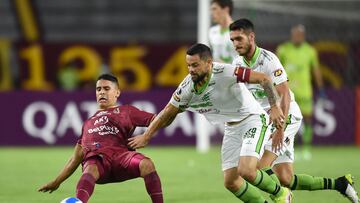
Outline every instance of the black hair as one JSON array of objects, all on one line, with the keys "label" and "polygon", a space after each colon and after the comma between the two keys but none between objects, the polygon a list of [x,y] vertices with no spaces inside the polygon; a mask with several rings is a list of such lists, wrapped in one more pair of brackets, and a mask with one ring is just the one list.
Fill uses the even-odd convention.
[{"label": "black hair", "polygon": [[215,3],[217,4],[222,8],[228,7],[229,9],[229,14],[232,15],[233,9],[233,1],[231,0],[212,0],[211,3],[211,4]]},{"label": "black hair", "polygon": [[186,54],[192,56],[198,54],[199,54],[200,59],[205,60],[209,58],[212,58],[212,54],[211,50],[207,45],[199,43],[197,43],[193,45],[187,50]]},{"label": "black hair", "polygon": [[101,74],[97,79],[97,81],[102,80],[107,80],[113,82],[115,84],[116,84],[117,87],[119,87],[119,85],[117,77],[114,76],[114,75],[107,73],[103,74]]},{"label": "black hair", "polygon": [[241,19],[239,19],[232,23],[231,23],[229,27],[230,31],[241,30],[243,30],[248,33],[256,31],[255,30],[254,24],[248,19],[244,18]]}]

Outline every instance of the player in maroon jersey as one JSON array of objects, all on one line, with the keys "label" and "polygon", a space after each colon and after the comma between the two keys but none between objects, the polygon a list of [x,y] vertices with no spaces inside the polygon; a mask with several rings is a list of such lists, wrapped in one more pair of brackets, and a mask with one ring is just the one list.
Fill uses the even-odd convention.
[{"label": "player in maroon jersey", "polygon": [[120,182],[139,177],[144,178],[146,189],[151,198],[153,203],[163,203],[163,198],[160,179],[156,171],[154,164],[151,159],[127,147],[128,139],[133,133],[137,126],[148,126],[155,115],[138,109],[129,105],[117,106],[116,102],[120,94],[117,78],[109,74],[104,74],[98,77],[96,85],[96,96],[99,109],[94,115],[84,122],[82,129],[82,134],[75,147],[74,153],[56,178],[52,181],[41,187],[38,191],[43,192],[54,192],[60,185],[64,181],[82,164],[82,175],[77,185],[76,195],[82,202],[86,203],[92,194],[94,189],[95,183],[100,184],[115,182]]}]

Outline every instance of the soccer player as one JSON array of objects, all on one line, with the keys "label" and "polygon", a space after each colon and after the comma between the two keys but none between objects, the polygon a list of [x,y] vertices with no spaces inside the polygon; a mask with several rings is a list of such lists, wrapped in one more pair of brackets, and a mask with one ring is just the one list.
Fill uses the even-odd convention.
[{"label": "soccer player", "polygon": [[163,198],[160,179],[150,158],[127,147],[128,139],[132,134],[137,126],[148,126],[155,116],[154,114],[143,111],[129,105],[118,106],[116,103],[120,95],[120,91],[117,78],[109,74],[104,74],[98,77],[96,85],[96,97],[99,109],[92,117],[85,121],[82,130],[82,134],[75,147],[74,153],[56,178],[39,189],[42,192],[54,192],[60,185],[64,181],[82,164],[82,175],[77,185],[76,191],[76,195],[82,202],[86,203],[92,194],[94,189],[95,183],[99,184],[103,184],[115,182],[120,182],[139,177],[143,177],[148,194],[151,198],[153,203],[163,203]]},{"label": "soccer player", "polygon": [[[221,124],[225,123],[225,129],[221,153],[225,187],[241,200],[250,203],[264,203],[265,199],[261,195],[257,188],[274,195],[275,202],[291,202],[291,193],[289,189],[282,187],[277,183],[265,172],[256,168],[260,155],[263,151],[265,141],[269,139],[270,131],[268,125],[272,120],[278,128],[284,123],[283,114],[277,103],[278,99],[277,93],[272,84],[271,79],[264,74],[255,72],[249,69],[237,68],[230,64],[213,62],[211,51],[209,47],[203,44],[195,44],[187,50],[186,61],[190,73],[181,83],[166,106],[150,125],[144,134],[130,138],[129,146],[136,149],[146,146],[157,130],[176,117],[178,113],[186,110],[202,114],[213,124]],[[259,83],[262,85],[268,95],[269,103],[272,104],[270,118],[246,88],[242,82]]]},{"label": "soccer player", "polygon": [[227,63],[231,63],[237,55],[237,53],[232,45],[231,41],[229,39],[229,26],[233,21],[231,16],[233,9],[233,4],[232,0],[211,0],[211,14],[213,22],[217,23],[209,29],[209,43],[212,50],[213,56],[213,60],[219,62]]},{"label": "soccer player", "polygon": [[[230,25],[230,37],[239,55],[232,63],[238,67],[246,67],[254,71],[262,72],[272,79],[272,81],[281,99],[281,109],[287,117],[285,125],[278,129],[272,128],[272,138],[265,146],[265,151],[261,159],[258,167],[264,170],[275,179],[277,179],[273,173],[274,171],[281,183],[281,184],[294,190],[315,190],[334,189],[340,192],[353,202],[357,202],[358,198],[356,192],[352,186],[353,182],[351,175],[347,175],[335,179],[331,178],[315,177],[304,174],[300,174],[294,175],[293,167],[294,157],[294,138],[301,125],[302,115],[292,92],[289,88],[287,76],[284,69],[276,55],[269,51],[256,46],[254,26],[250,20],[246,19],[239,19]],[[250,90],[255,98],[261,105],[265,111],[271,111],[271,103],[268,102],[266,90],[261,85],[246,83],[246,87]],[[273,145],[274,142],[283,142],[279,149]]]},{"label": "soccer player", "polygon": [[281,44],[277,49],[277,54],[281,62],[284,66],[288,74],[290,81],[289,86],[294,91],[296,100],[298,103],[304,118],[304,129],[302,135],[303,148],[302,155],[305,160],[311,159],[311,153],[310,148],[312,140],[312,127],[311,120],[312,116],[313,98],[311,76],[313,76],[321,97],[324,95],[322,75],[319,66],[317,51],[310,44],[305,41],[305,35],[306,33],[304,25],[298,24],[300,25],[293,26],[291,30],[291,41]]}]

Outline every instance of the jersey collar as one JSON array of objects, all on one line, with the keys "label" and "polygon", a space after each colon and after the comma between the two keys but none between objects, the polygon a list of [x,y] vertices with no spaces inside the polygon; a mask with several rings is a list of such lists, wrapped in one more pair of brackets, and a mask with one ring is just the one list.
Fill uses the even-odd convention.
[{"label": "jersey collar", "polygon": [[244,58],[246,57],[243,57],[243,61],[248,67],[253,68],[251,67],[255,64],[258,57],[260,53],[260,51],[259,47],[256,46],[255,52],[250,61],[249,62]]}]

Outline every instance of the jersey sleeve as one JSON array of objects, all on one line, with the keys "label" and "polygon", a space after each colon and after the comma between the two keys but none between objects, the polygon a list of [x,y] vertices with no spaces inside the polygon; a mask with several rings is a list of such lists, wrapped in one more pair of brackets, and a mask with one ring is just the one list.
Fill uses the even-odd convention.
[{"label": "jersey sleeve", "polygon": [[178,108],[182,110],[185,110],[188,106],[190,100],[192,96],[191,84],[191,77],[189,76],[187,76],[180,84],[173,94],[169,102],[169,103]]},{"label": "jersey sleeve", "polygon": [[266,74],[271,77],[272,81],[273,81],[274,85],[278,85],[284,82],[288,81],[288,78],[285,70],[280,61],[276,56],[277,55],[273,54],[272,58],[268,63],[267,67]]},{"label": "jersey sleeve", "polygon": [[128,110],[129,116],[131,121],[134,126],[138,126],[142,127],[149,126],[152,120],[155,115],[155,114],[140,110],[134,106],[128,105]]}]

